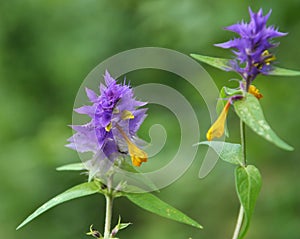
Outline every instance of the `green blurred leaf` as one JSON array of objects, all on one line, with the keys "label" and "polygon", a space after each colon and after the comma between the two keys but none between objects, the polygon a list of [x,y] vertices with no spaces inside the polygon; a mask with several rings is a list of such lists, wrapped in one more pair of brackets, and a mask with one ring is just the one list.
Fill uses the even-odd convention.
[{"label": "green blurred leaf", "polygon": [[225,91],[225,87],[222,87],[219,93],[219,98],[217,102],[216,109],[217,114],[219,115],[222,111],[225,105],[225,101],[227,97],[228,99],[228,96]]},{"label": "green blurred leaf", "polygon": [[[124,176],[123,174],[123,170],[129,172],[133,173],[133,175],[128,174],[126,175],[128,182],[127,180],[128,185],[126,186],[126,190],[134,190],[131,192],[140,192],[155,191],[159,192],[159,190],[156,185],[152,182],[150,178],[149,178],[142,172],[137,168],[132,166],[132,164],[127,162],[124,160],[116,169],[114,177],[116,179],[122,180]],[[137,187],[130,185],[130,177],[135,183],[133,183],[134,185],[138,179],[139,187]],[[120,168],[121,170],[121,171],[120,175],[118,174]]]},{"label": "green blurred leaf", "polygon": [[274,66],[272,70],[272,71],[269,72],[268,75],[277,76],[300,76],[300,71],[293,70],[277,67]]},{"label": "green blurred leaf", "polygon": [[207,64],[219,69],[227,71],[230,70],[230,67],[229,63],[230,59],[220,58],[207,56],[195,54],[190,54],[190,56],[199,61]]},{"label": "green blurred leaf", "polygon": [[228,97],[229,97],[237,95],[243,95],[243,91],[240,87],[235,89],[234,89],[227,87],[223,86],[225,87],[223,87],[225,95]]},{"label": "green blurred leaf", "polygon": [[243,226],[240,232],[239,239],[243,238],[247,231],[249,226],[258,195],[260,191],[262,182],[260,172],[256,167],[252,165],[248,165],[246,168],[241,166],[237,168],[235,172],[236,188],[237,192],[240,202],[244,209],[245,219],[243,223]]},{"label": "green blurred leaf", "polygon": [[234,107],[236,112],[241,119],[255,132],[259,135],[264,138],[268,141],[274,144],[280,148],[291,151],[293,148],[278,137],[274,131],[271,128],[264,118],[263,112],[261,108],[260,104],[256,97],[251,94],[247,94],[247,97],[242,100],[235,101],[234,103]]},{"label": "green blurred leaf", "polygon": [[237,165],[243,165],[242,153],[242,149],[240,144],[236,144],[219,141],[205,141],[195,144],[198,145],[207,145],[213,149],[223,161],[229,162],[229,163]]},{"label": "green blurred leaf", "polygon": [[85,168],[83,163],[72,163],[74,164],[69,164],[61,166],[55,169],[58,171],[79,171],[86,170],[86,168]]},{"label": "green blurred leaf", "polygon": [[223,86],[225,87],[222,87],[219,93],[219,98],[217,102],[216,110],[219,115],[223,109],[225,105],[225,102],[232,96],[239,95],[243,95],[243,91],[240,89],[234,89],[227,87]]},{"label": "green blurred leaf", "polygon": [[40,207],[24,220],[17,228],[17,230],[19,229],[46,211],[54,207],[55,206],[67,201],[77,198],[93,194],[99,192],[99,187],[97,183],[95,182],[86,182],[88,183],[83,183],[75,186],[64,192],[58,195],[47,202]]},{"label": "green blurred leaf", "polygon": [[125,196],[132,202],[142,208],[148,211],[166,218],[186,224],[190,225],[197,228],[202,229],[203,227],[197,222],[178,210],[166,203],[161,200],[152,194],[150,193],[138,193],[136,194],[132,193],[124,193],[124,197]]}]

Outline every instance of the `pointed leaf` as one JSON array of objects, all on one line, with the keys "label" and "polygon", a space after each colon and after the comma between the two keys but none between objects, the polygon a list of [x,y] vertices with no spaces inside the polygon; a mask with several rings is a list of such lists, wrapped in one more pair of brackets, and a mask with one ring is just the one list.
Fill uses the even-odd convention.
[{"label": "pointed leaf", "polygon": [[250,94],[247,94],[247,97],[242,100],[235,101],[234,103],[234,107],[237,114],[251,129],[259,135],[264,138],[268,141],[274,144],[280,148],[291,151],[293,148],[278,137],[274,131],[271,128],[264,118],[263,112],[261,108],[260,104],[256,97]]},{"label": "pointed leaf", "polygon": [[86,168],[85,168],[83,163],[72,163],[74,164],[69,164],[61,166],[55,169],[58,171],[79,171],[86,170]]},{"label": "pointed leaf", "polygon": [[261,187],[262,182],[260,173],[258,169],[252,165],[248,165],[247,167],[238,167],[235,172],[236,188],[237,192],[240,202],[244,209],[245,218],[242,229],[241,230],[239,238],[241,239],[246,233],[248,229],[251,219],[256,202],[256,200],[259,194]]},{"label": "pointed leaf", "polygon": [[220,58],[207,56],[195,54],[190,54],[190,56],[199,61],[205,63],[214,67],[222,70],[229,71],[231,68],[229,63],[230,61],[230,59]]},{"label": "pointed leaf", "polygon": [[[222,58],[206,56],[197,54],[190,54],[190,56],[199,61],[207,64],[219,69],[227,71],[231,70],[231,68],[230,63],[231,59]],[[266,75],[277,76],[300,76],[300,71],[299,71],[273,66],[273,69]]]},{"label": "pointed leaf", "polygon": [[213,149],[218,155],[221,159],[232,164],[241,165],[243,165],[242,153],[242,149],[240,144],[236,144],[219,141],[205,141],[195,144],[198,145],[207,145]]},{"label": "pointed leaf", "polygon": [[150,193],[136,193],[138,194],[130,193],[125,193],[124,196],[125,196],[132,202],[142,208],[148,211],[166,218],[186,224],[193,226],[200,229],[204,228],[199,224],[199,223],[185,215],[185,214],[166,203],[161,200],[152,194]]},{"label": "pointed leaf", "polygon": [[293,70],[277,67],[273,67],[272,71],[269,72],[268,75],[277,76],[300,76],[300,71]]},{"label": "pointed leaf", "polygon": [[19,229],[32,220],[51,208],[64,202],[77,198],[93,194],[99,192],[99,187],[96,182],[87,182],[89,183],[85,183],[77,185],[62,193],[53,198],[44,204],[35,211],[20,224],[17,228],[17,230]]}]

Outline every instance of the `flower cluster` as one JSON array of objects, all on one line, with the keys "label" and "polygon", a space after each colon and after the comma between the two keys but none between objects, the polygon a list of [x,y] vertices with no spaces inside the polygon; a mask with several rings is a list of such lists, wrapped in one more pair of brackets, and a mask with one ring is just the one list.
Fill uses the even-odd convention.
[{"label": "flower cluster", "polygon": [[271,13],[271,9],[267,15],[263,16],[263,12],[261,8],[256,14],[249,7],[250,22],[246,23],[243,21],[225,28],[225,29],[236,33],[240,35],[240,38],[235,38],[224,43],[216,44],[215,45],[222,48],[232,48],[237,49],[233,51],[236,56],[236,58],[231,61],[231,70],[235,71],[240,74],[242,78],[239,88],[243,94],[231,96],[226,100],[228,100],[218,118],[208,131],[206,136],[209,141],[215,138],[221,137],[224,133],[224,128],[227,114],[231,104],[236,100],[240,100],[245,96],[247,92],[254,95],[258,99],[263,97],[259,91],[252,83],[258,74],[267,74],[271,69],[271,63],[276,59],[274,55],[269,52],[270,49],[276,47],[280,43],[273,43],[271,39],[286,35],[286,33],[279,32],[274,26],[267,27],[266,23]]},{"label": "flower cluster", "polygon": [[276,47],[280,43],[273,43],[272,40],[273,38],[285,36],[287,34],[278,31],[274,26],[266,26],[266,23],[271,13],[271,9],[267,15],[263,16],[263,12],[261,8],[256,14],[249,7],[249,12],[251,20],[248,24],[243,21],[225,28],[225,29],[236,33],[240,35],[240,38],[236,38],[232,40],[228,41],[224,43],[216,44],[216,46],[228,49],[229,48],[235,48],[234,52],[236,56],[235,60],[231,61],[231,65],[233,70],[238,72],[247,82],[247,89],[259,73],[266,74],[271,70],[271,63],[275,60],[275,56],[269,52],[269,49]]},{"label": "flower cluster", "polygon": [[147,162],[147,154],[136,145],[137,139],[136,134],[146,116],[147,108],[137,109],[145,104],[145,102],[138,101],[134,98],[133,91],[125,82],[122,84],[117,84],[116,80],[106,71],[104,77],[106,85],[100,84],[100,93],[99,97],[93,90],[86,88],[86,93],[92,105],[86,105],[76,109],[75,112],[87,115],[91,118],[91,121],[83,125],[74,125],[70,126],[77,132],[72,137],[68,139],[69,143],[67,146],[79,152],[93,152],[92,164],[101,165],[101,161],[107,161],[112,163],[118,158],[128,154],[130,155],[134,166],[140,166],[142,162]]}]

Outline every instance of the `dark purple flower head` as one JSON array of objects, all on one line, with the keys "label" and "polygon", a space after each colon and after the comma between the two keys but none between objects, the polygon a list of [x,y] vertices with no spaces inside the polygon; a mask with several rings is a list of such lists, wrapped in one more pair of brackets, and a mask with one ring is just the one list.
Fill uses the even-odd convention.
[{"label": "dark purple flower head", "polygon": [[92,163],[93,165],[101,165],[97,161],[105,160],[107,159],[111,162],[114,162],[116,158],[125,154],[129,153],[135,166],[140,166],[141,162],[146,162],[147,158],[147,154],[135,145],[136,133],[146,116],[146,109],[138,109],[138,107],[144,106],[146,102],[137,101],[134,97],[132,89],[124,83],[122,84],[117,84],[116,80],[111,77],[107,70],[104,76],[105,81],[105,85],[100,84],[100,96],[90,89],[86,88],[86,93],[92,105],[85,106],[75,109],[76,113],[88,115],[91,119],[91,121],[84,125],[74,125],[70,126],[77,132],[72,137],[68,139],[69,143],[67,146],[79,152],[93,152],[93,158],[91,159],[97,162]]},{"label": "dark purple flower head", "polygon": [[231,66],[233,70],[238,72],[247,82],[250,86],[251,83],[259,73],[266,74],[271,70],[271,64],[275,59],[274,55],[269,52],[269,49],[278,46],[279,43],[272,42],[272,39],[278,37],[284,36],[287,34],[278,31],[274,26],[266,26],[266,23],[271,13],[271,9],[264,17],[262,9],[255,13],[249,7],[250,21],[248,24],[243,21],[225,28],[225,29],[236,33],[241,36],[239,37],[224,43],[216,44],[216,46],[224,48],[234,48],[233,52],[236,56],[236,59],[231,62]]}]

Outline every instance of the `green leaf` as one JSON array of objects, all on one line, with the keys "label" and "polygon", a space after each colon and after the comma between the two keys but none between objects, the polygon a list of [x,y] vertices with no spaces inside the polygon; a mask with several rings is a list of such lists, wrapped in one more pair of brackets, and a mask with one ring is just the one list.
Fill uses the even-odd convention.
[{"label": "green leaf", "polygon": [[219,69],[227,71],[231,69],[230,64],[229,66],[230,59],[221,58],[206,56],[195,54],[190,54],[190,56],[199,61],[207,64]]},{"label": "green leaf", "polygon": [[99,187],[97,183],[95,182],[88,182],[86,183],[80,184],[71,188],[68,190],[58,195],[47,202],[40,207],[35,211],[20,224],[17,228],[17,230],[19,229],[46,211],[55,206],[67,201],[77,198],[93,194],[99,192]]},{"label": "green leaf", "polygon": [[[207,64],[219,69],[227,71],[231,69],[230,64],[229,64],[231,59],[221,58],[207,56],[195,54],[190,54],[190,56],[199,61]],[[271,68],[273,68],[269,73],[268,71],[268,75],[277,76],[300,76],[300,71],[293,70],[289,69],[282,68],[274,66]]]},{"label": "green leaf", "polygon": [[244,220],[242,228],[240,232],[239,239],[243,238],[247,231],[248,230],[251,219],[256,202],[258,196],[260,191],[262,182],[260,172],[256,167],[252,165],[248,165],[247,167],[237,167],[235,172],[236,188],[237,192],[240,202],[244,209],[245,220]]},{"label": "green leaf", "polygon": [[272,70],[272,71],[269,72],[268,75],[277,76],[300,76],[300,71],[293,70],[277,67],[274,66]]},{"label": "green leaf", "polygon": [[247,97],[242,100],[238,100],[234,102],[234,107],[236,112],[241,119],[242,120],[255,132],[259,135],[264,138],[268,141],[274,144],[280,148],[291,151],[293,148],[278,137],[274,131],[271,128],[264,118],[263,112],[261,108],[260,104],[256,97],[250,94],[247,94]]},{"label": "green leaf", "polygon": [[86,168],[85,168],[83,163],[72,163],[74,164],[69,164],[61,166],[55,169],[58,171],[79,171],[86,170]]},{"label": "green leaf", "polygon": [[198,145],[207,145],[213,149],[218,155],[222,160],[232,164],[239,165],[243,165],[242,150],[241,146],[240,144],[236,144],[219,141],[205,141],[195,144]]},{"label": "green leaf", "polygon": [[124,196],[125,196],[132,202],[142,208],[148,211],[166,218],[186,224],[190,225],[197,228],[201,229],[203,228],[199,223],[185,215],[185,214],[166,203],[161,200],[152,194],[150,193],[136,193],[138,194],[130,193],[125,193]]}]

